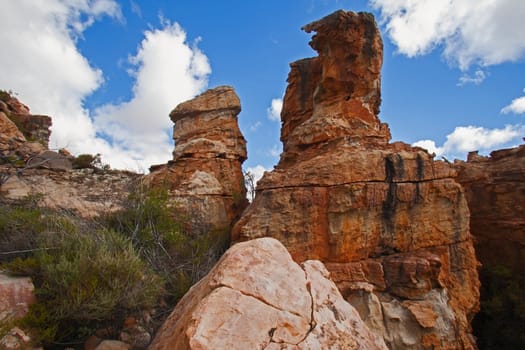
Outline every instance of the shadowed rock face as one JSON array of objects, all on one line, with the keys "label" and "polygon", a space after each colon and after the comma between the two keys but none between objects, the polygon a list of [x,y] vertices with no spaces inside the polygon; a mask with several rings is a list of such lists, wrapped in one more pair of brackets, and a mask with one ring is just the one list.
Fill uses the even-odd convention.
[{"label": "shadowed rock face", "polygon": [[[470,153],[467,162],[458,161],[453,164],[458,170],[458,180],[464,187],[471,215],[470,225],[475,241],[476,253],[482,265],[480,270],[482,311],[474,321],[475,333],[479,340],[480,348],[524,348],[525,338],[517,332],[507,332],[525,328],[525,319],[517,305],[523,305],[525,301],[522,290],[525,279],[525,214],[525,144],[515,148],[495,151],[488,157],[480,156],[475,152]],[[491,307],[499,300],[500,304],[498,308]]]},{"label": "shadowed rock face", "polygon": [[476,152],[470,154],[467,162],[455,162],[458,172],[458,181],[464,186],[471,215],[471,232],[476,238],[476,251],[481,263],[486,267],[501,264],[510,268],[519,274],[524,274],[525,242],[525,145],[511,149],[495,151],[488,157],[478,156]]},{"label": "shadowed rock face", "polygon": [[380,87],[380,73],[382,61],[382,41],[373,17],[369,14],[339,11],[302,28],[309,32],[316,32],[310,44],[318,53],[318,57],[292,62],[281,116],[283,151],[279,164],[259,181],[256,197],[233,229],[233,240],[240,241],[266,236],[275,237],[286,246],[296,262],[317,258],[325,263],[345,298],[357,307],[366,323],[384,338],[390,349],[473,349],[474,341],[470,334],[470,321],[478,308],[479,286],[476,260],[469,231],[469,213],[462,187],[454,181],[455,171],[447,163],[435,161],[426,151],[398,142],[390,144],[389,126],[379,121]]},{"label": "shadowed rock face", "polygon": [[222,86],[209,90],[191,100],[181,103],[169,115],[174,124],[174,132],[175,147],[172,160],[166,166],[152,167],[152,172],[145,180],[154,186],[165,186],[170,190],[173,200],[177,202],[182,209],[190,214],[193,227],[198,231],[213,228],[230,228],[233,220],[239,216],[247,203],[241,164],[246,158],[246,142],[238,127],[237,116],[241,109],[239,98],[230,86]]}]

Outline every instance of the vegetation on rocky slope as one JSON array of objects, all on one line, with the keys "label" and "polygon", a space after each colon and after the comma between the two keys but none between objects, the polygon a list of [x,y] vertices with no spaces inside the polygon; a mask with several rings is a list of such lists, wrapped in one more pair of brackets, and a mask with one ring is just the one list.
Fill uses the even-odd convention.
[{"label": "vegetation on rocky slope", "polygon": [[192,284],[205,274],[222,252],[228,242],[220,242],[215,239],[224,235],[213,232],[194,238],[185,231],[185,218],[177,214],[177,209],[169,206],[167,191],[160,190],[146,191],[141,189],[130,195],[127,207],[123,211],[93,220],[82,219],[68,212],[52,211],[38,207],[39,195],[14,203],[0,203],[0,269],[15,275],[31,276],[34,282],[37,302],[32,305],[28,314],[20,323],[26,329],[31,329],[36,341],[44,343],[51,348],[64,343],[81,343],[86,337],[103,328],[117,331],[125,317],[147,310],[159,319],[149,325],[152,331],[161,323],[165,315]]}]

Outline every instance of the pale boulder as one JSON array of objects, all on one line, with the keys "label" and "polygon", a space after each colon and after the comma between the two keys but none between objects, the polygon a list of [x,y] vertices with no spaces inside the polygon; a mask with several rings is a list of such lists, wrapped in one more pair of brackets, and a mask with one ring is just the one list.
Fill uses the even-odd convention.
[{"label": "pale boulder", "polygon": [[184,296],[158,333],[149,349],[315,349],[386,349],[384,342],[369,331],[354,308],[344,300],[333,282],[328,279],[328,273],[323,264],[317,261],[307,261],[301,266],[294,262],[282,244],[273,238],[263,238],[237,244],[229,249],[210,273]]}]

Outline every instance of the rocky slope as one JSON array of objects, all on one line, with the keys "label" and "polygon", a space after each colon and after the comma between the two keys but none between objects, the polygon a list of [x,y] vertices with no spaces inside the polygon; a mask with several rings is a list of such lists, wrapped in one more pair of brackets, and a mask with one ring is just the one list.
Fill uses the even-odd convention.
[{"label": "rocky slope", "polygon": [[168,349],[243,349],[312,349],[386,349],[385,343],[368,330],[353,307],[344,300],[333,283],[327,278],[328,273],[320,261],[306,261],[300,266],[294,262],[282,244],[272,238],[263,238],[234,245],[229,249],[211,272],[184,296],[159,332],[149,349],[153,350]]},{"label": "rocky slope", "polygon": [[469,213],[462,187],[454,181],[455,172],[447,163],[434,161],[424,150],[401,143],[390,143],[389,127],[378,119],[380,100],[380,73],[382,61],[382,39],[371,14],[339,11],[302,28],[308,32],[316,32],[310,44],[320,56],[292,63],[283,105],[281,138],[284,150],[278,166],[259,181],[255,199],[234,227],[233,240],[242,241],[265,236],[275,237],[287,247],[295,261],[318,259],[324,262],[345,298],[355,305],[368,326],[383,337],[390,349],[474,349],[475,343],[471,335],[470,322],[478,308],[479,286],[476,259],[469,230]]},{"label": "rocky slope", "polygon": [[228,230],[247,204],[245,187],[241,166],[246,158],[246,142],[238,127],[237,116],[241,109],[239,98],[231,87],[221,86],[207,91],[191,100],[180,104],[169,114],[174,124],[173,136],[175,141],[172,161],[165,165],[151,167],[151,174],[146,177],[146,182],[153,186],[167,187],[174,202],[178,203],[179,207],[190,215],[193,230],[198,232],[216,228]]},{"label": "rocky slope", "polygon": [[89,168],[73,170],[74,157],[63,149],[56,152],[48,149],[51,123],[51,117],[31,114],[29,108],[14,97],[2,91],[0,102],[0,201],[6,202],[23,199],[29,196],[38,196],[41,205],[53,209],[66,210],[83,217],[94,217],[101,214],[121,209],[132,187],[136,186],[139,176],[130,172],[120,171],[95,171],[98,169]]}]

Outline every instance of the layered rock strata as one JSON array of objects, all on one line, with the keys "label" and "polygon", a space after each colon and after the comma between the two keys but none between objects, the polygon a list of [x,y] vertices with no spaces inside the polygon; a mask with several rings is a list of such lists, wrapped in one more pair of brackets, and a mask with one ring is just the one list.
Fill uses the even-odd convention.
[{"label": "layered rock strata", "polygon": [[476,260],[469,230],[469,213],[462,187],[454,181],[455,172],[447,163],[435,161],[426,151],[398,142],[391,144],[388,126],[380,122],[378,116],[380,101],[380,75],[383,49],[380,34],[371,14],[339,11],[302,28],[308,32],[316,32],[310,44],[320,55],[292,63],[281,116],[283,151],[279,163],[274,170],[265,174],[258,184],[256,197],[233,229],[233,241],[241,241],[266,236],[275,237],[287,247],[295,261],[318,259],[324,262],[346,299],[356,306],[368,326],[383,337],[390,349],[473,349],[475,345],[471,335],[470,322],[478,308],[479,286]]},{"label": "layered rock strata", "polygon": [[147,176],[147,181],[154,186],[163,186],[170,190],[172,199],[185,211],[190,215],[191,224],[194,231],[203,231],[213,228],[225,228],[229,229],[234,219],[238,217],[246,205],[246,193],[241,166],[246,158],[246,142],[239,129],[237,118],[241,108],[239,99],[232,88],[226,85],[209,90],[191,100],[180,104],[169,114],[174,124],[173,136],[175,141],[173,160],[166,165],[152,167],[151,174]]},{"label": "layered rock strata", "polygon": [[270,237],[237,244],[229,249],[210,273],[185,295],[159,331],[149,350],[172,349],[184,350],[189,349],[265,349],[269,350],[286,349],[386,349],[384,342],[368,330],[353,307],[344,301],[333,282],[327,278],[328,272],[320,261],[306,261],[300,266],[294,262],[282,244]]},{"label": "layered rock strata", "polygon": [[525,144],[515,148],[495,151],[491,153],[489,157],[480,156],[475,152],[470,153],[467,162],[458,161],[454,164],[458,170],[457,181],[461,183],[464,187],[471,215],[470,226],[472,234],[476,237],[476,253],[483,266],[489,266],[504,265],[522,276],[525,272],[524,263],[525,256]]},{"label": "layered rock strata", "polygon": [[482,265],[480,270],[481,292],[481,311],[474,320],[474,332],[478,339],[479,348],[525,348],[525,337],[517,330],[525,328],[525,318],[522,311],[525,300],[523,289],[525,282],[525,211],[525,144],[515,148],[495,151],[488,157],[478,155],[477,151],[469,154],[467,162],[457,161],[454,164],[458,170],[458,180],[464,187],[471,214],[471,231],[475,239],[476,253]]}]

